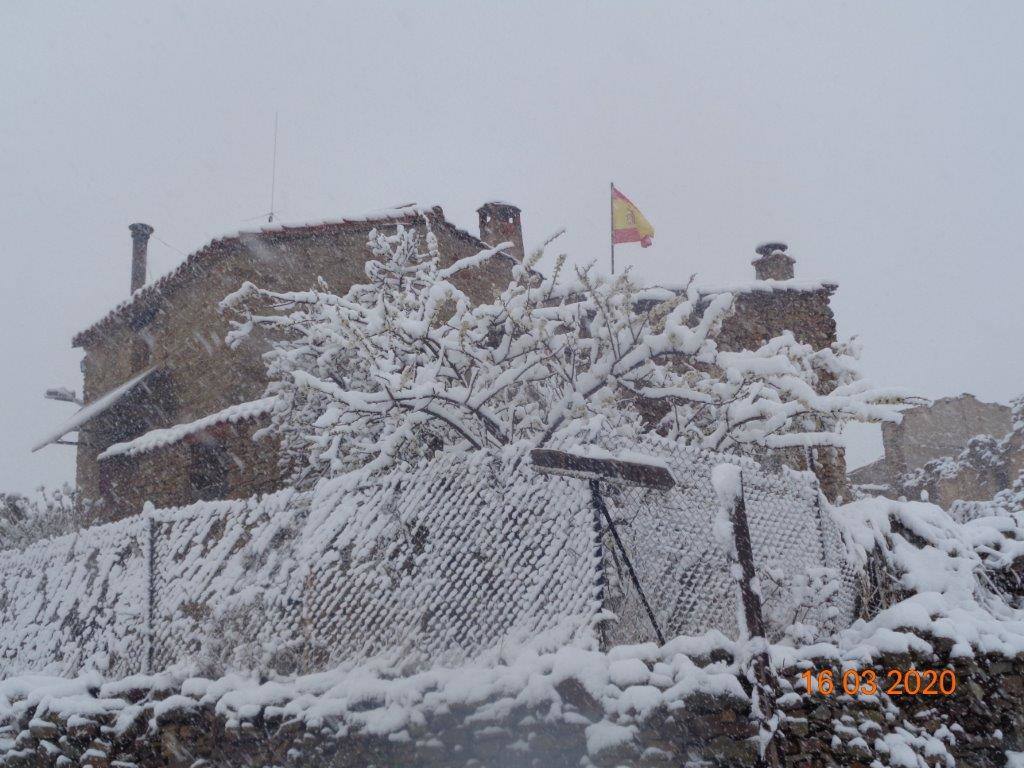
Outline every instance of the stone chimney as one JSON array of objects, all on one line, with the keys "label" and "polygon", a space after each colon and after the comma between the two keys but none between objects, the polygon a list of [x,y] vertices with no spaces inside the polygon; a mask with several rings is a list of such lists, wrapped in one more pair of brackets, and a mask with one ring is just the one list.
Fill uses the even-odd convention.
[{"label": "stone chimney", "polygon": [[773,242],[762,244],[754,250],[760,256],[751,262],[755,268],[756,280],[788,280],[794,278],[794,270],[793,265],[796,261],[786,253],[788,246],[784,243]]},{"label": "stone chimney", "polygon": [[134,223],[129,226],[133,243],[131,275],[131,292],[133,293],[144,285],[146,281],[147,265],[148,239],[155,229],[151,226],[143,223]]},{"label": "stone chimney", "polygon": [[521,210],[513,204],[494,201],[483,204],[478,210],[480,238],[484,243],[492,247],[504,242],[509,242],[513,245],[505,250],[520,261],[524,258],[524,250],[521,221]]}]

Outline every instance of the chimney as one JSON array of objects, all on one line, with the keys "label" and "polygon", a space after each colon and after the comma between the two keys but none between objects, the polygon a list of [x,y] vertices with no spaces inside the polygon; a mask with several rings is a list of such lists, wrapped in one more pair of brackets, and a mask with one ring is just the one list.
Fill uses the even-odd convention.
[{"label": "chimney", "polygon": [[760,257],[752,261],[755,268],[756,280],[786,280],[793,279],[794,275],[793,265],[796,261],[786,253],[788,246],[784,243],[773,242],[760,245],[754,250]]},{"label": "chimney", "polygon": [[512,243],[511,247],[507,248],[506,252],[521,261],[524,256],[524,250],[521,221],[521,210],[514,205],[502,202],[493,201],[484,204],[478,209],[480,238],[484,243],[492,247],[504,242]]},{"label": "chimney", "polygon": [[134,223],[129,226],[133,243],[131,275],[131,292],[133,293],[144,285],[146,281],[148,241],[154,230],[152,226],[142,223]]}]

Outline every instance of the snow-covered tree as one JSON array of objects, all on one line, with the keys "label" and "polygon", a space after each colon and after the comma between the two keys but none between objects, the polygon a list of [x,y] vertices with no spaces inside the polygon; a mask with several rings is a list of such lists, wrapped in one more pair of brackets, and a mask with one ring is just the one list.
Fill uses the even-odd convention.
[{"label": "snow-covered tree", "polygon": [[703,299],[691,284],[682,292],[640,288],[628,273],[609,278],[588,267],[568,268],[563,255],[546,278],[535,272],[541,251],[514,267],[512,281],[493,302],[475,305],[455,284],[457,275],[498,254],[500,247],[443,267],[428,221],[424,235],[400,225],[393,233],[371,232],[366,282],[339,297],[325,285],[307,292],[273,292],[248,283],[221,304],[239,317],[227,341],[235,345],[259,327],[277,340],[267,357],[272,393],[280,399],[270,428],[281,437],[286,457],[305,478],[356,470],[370,473],[425,456],[441,448],[498,449],[524,443],[532,447],[599,443],[615,449],[653,430],[685,442],[724,451],[838,444],[841,425],[847,421],[894,420],[901,393],[872,389],[856,375],[854,348],[844,344],[817,351],[786,333],[751,351],[722,351],[715,342],[723,321],[733,309],[734,297],[727,293]]},{"label": "snow-covered tree", "polygon": [[55,488],[39,487],[34,494],[28,496],[14,493],[0,493],[0,549],[23,548],[39,540],[76,531],[89,523],[77,501],[75,490],[66,484]]}]

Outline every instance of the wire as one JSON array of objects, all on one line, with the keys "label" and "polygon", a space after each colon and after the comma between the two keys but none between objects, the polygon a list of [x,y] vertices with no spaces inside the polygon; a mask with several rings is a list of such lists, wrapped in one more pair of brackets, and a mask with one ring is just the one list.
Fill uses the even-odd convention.
[{"label": "wire", "polygon": [[188,256],[184,252],[154,234],[150,235],[165,246],[183,256]]}]

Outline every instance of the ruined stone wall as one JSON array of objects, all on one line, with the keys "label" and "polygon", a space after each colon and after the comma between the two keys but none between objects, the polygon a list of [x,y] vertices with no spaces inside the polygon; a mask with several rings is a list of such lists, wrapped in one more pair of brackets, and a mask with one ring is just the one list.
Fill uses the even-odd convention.
[{"label": "ruined stone wall", "polygon": [[850,473],[850,482],[890,496],[917,499],[926,493],[929,500],[948,510],[955,501],[983,501],[1010,487],[1024,468],[1024,434],[1009,434],[1011,427],[1010,408],[1002,405],[980,402],[972,395],[966,394],[955,398],[943,398],[930,405],[905,410],[902,424],[884,424],[882,428],[885,456],[880,460]]},{"label": "ruined stone wall", "polygon": [[1011,430],[1010,410],[1007,406],[979,401],[972,394],[964,394],[958,397],[942,398],[929,405],[905,410],[900,424],[883,424],[882,431],[886,462],[895,476],[923,466],[929,461],[959,454],[973,437],[983,434],[1000,439]]},{"label": "ruined stone wall", "polygon": [[[152,365],[167,373],[173,393],[173,406],[165,408],[141,431],[193,421],[238,403],[261,397],[267,383],[262,356],[270,341],[258,331],[233,350],[223,343],[230,328],[229,319],[218,310],[218,303],[246,281],[274,290],[300,290],[314,288],[321,276],[332,291],[343,295],[351,285],[365,281],[366,243],[372,224],[313,230],[299,237],[285,230],[221,241],[210,258],[196,260],[193,277],[153,301],[152,311],[106,327],[102,335],[88,344],[83,365],[85,402],[89,403]],[[156,457],[138,460],[140,467],[129,471],[136,459],[119,459],[103,468],[96,456],[110,444],[104,437],[103,423],[118,419],[115,407],[107,418],[86,426],[79,435],[77,482],[82,498],[104,501],[101,519],[115,519],[140,507],[139,500],[151,495],[166,500],[168,505],[183,503],[179,481],[188,474],[184,451],[164,450]],[[511,280],[511,259],[497,258],[460,274],[452,281],[475,301],[489,300]],[[444,265],[479,252],[479,242],[442,221],[434,224]],[[256,455],[235,440],[232,450],[245,455],[250,466],[270,470],[272,447],[262,445]],[[265,485],[255,478],[242,478],[250,488]],[[231,496],[248,495],[241,485]]]},{"label": "ruined stone wall", "polygon": [[1001,440],[985,435],[975,437],[958,456],[931,461],[922,468],[899,477],[889,490],[892,495],[902,495],[909,499],[919,499],[926,495],[929,500],[945,509],[952,509],[956,502],[989,501],[1002,492],[1012,488],[1024,475],[1024,432],[1016,432]]}]

